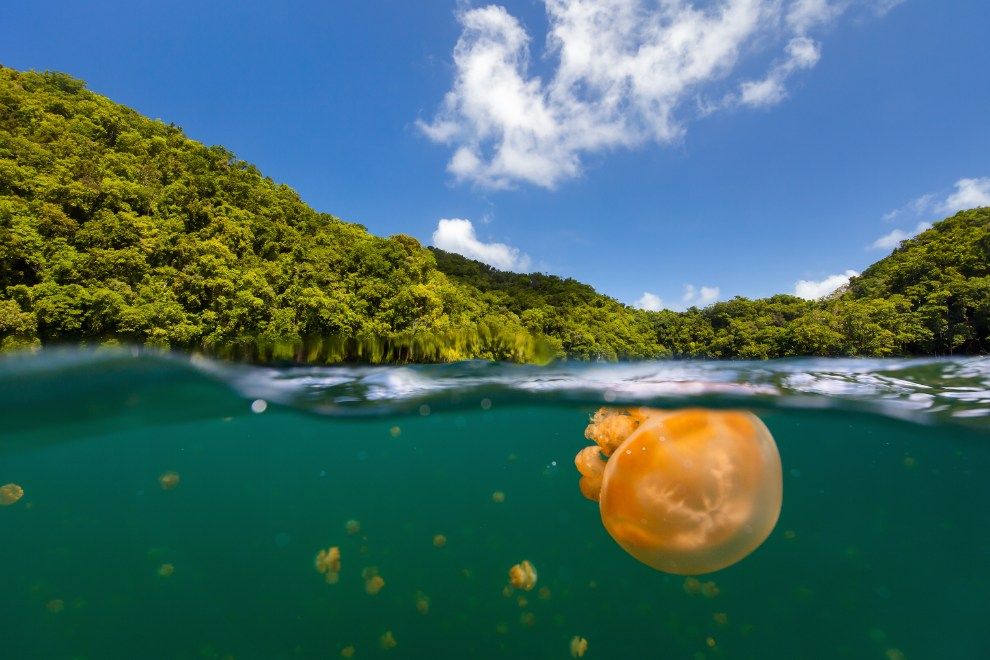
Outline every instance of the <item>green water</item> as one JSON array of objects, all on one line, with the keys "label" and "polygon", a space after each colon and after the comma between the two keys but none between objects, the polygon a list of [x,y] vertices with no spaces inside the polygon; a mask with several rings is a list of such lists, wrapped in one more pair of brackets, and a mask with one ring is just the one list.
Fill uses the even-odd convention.
[{"label": "green water", "polygon": [[[718,586],[715,597],[685,593],[684,578],[656,572],[632,559],[611,540],[600,523],[596,504],[580,496],[572,456],[587,443],[582,432],[597,403],[578,400],[483,396],[466,387],[425,409],[358,418],[328,417],[272,402],[260,415],[229,385],[156,363],[57,365],[40,376],[23,368],[0,370],[0,483],[20,483],[26,495],[14,505],[0,508],[0,658],[332,658],[352,644],[360,657],[459,658],[567,658],[575,634],[590,642],[586,658],[990,658],[985,612],[990,586],[990,436],[980,424],[916,423],[850,409],[780,406],[762,398],[753,408],[775,436],[784,466],[784,504],[776,530],[756,552],[735,566],[701,578]],[[502,593],[509,567],[527,558],[550,593],[527,592],[525,607]],[[342,552],[341,582],[330,586],[313,566],[317,550],[336,545]],[[376,566],[386,584],[378,595],[365,594],[362,567]],[[163,490],[157,478],[169,470],[182,476],[176,489]],[[381,650],[378,639],[387,630],[394,634],[396,648]],[[417,591],[429,597],[429,613],[417,612]],[[349,519],[360,520],[360,534],[346,534]],[[435,534],[446,535],[446,547],[433,547]],[[157,573],[165,563],[175,566],[168,578]]]}]

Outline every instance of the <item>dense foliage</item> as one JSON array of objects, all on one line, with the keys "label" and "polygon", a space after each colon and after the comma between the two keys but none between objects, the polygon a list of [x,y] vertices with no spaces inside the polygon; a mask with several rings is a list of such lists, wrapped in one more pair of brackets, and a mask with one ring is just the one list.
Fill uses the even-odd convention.
[{"label": "dense foliage", "polygon": [[990,296],[988,209],[959,214],[916,238],[854,280],[846,294],[818,303],[783,295],[763,300],[738,299],[682,313],[636,311],[580,283],[546,275],[504,273],[456,255],[425,249],[411,236],[374,237],[362,227],[309,209],[288,186],[276,184],[220,146],[208,147],[186,138],[179,128],[146,118],[85,89],[83,83],[61,73],[23,73],[0,67],[0,349],[64,342],[96,344],[126,342],[204,350],[254,359],[289,358],[304,360],[416,360],[658,357],[668,355],[763,358],[784,355],[874,355],[987,351]]}]

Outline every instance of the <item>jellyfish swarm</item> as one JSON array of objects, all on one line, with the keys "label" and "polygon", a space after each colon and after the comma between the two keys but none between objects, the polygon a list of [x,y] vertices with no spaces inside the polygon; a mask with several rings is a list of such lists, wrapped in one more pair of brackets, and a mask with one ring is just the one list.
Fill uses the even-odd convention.
[{"label": "jellyfish swarm", "polygon": [[597,444],[579,452],[574,461],[581,475],[580,490],[587,498],[598,501],[603,525],[616,542],[632,556],[657,570],[682,575],[710,573],[734,564],[755,550],[769,535],[778,520],[782,502],[782,477],[779,453],[771,434],[757,417],[749,412],[694,409],[663,411],[640,408],[621,410],[603,408],[594,415],[585,436]]}]

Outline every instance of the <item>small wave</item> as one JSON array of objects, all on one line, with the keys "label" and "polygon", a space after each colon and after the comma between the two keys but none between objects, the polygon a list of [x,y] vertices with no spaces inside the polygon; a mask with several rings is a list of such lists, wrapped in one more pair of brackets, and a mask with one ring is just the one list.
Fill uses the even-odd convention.
[{"label": "small wave", "polygon": [[[46,350],[30,355],[15,355],[0,359],[0,398],[19,390],[15,400],[46,396],[48,381],[75,383],[80,392],[95,386],[132,392],[150,379],[160,388],[163,374],[222,383],[244,398],[256,399],[324,415],[375,415],[413,412],[425,405],[435,410],[477,405],[484,398],[504,403],[551,401],[621,405],[820,408],[842,407],[925,423],[953,422],[985,427],[990,413],[990,358],[848,359],[790,359],[766,361],[666,361],[614,363],[561,363],[543,366],[479,362],[466,362],[442,365],[261,367],[213,360],[198,356],[134,348],[110,350]],[[20,384],[35,383],[25,394]]]}]

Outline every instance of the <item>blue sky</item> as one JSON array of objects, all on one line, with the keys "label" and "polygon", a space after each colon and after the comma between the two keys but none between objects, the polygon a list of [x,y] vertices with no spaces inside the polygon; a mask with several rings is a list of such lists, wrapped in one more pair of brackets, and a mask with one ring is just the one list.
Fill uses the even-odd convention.
[{"label": "blue sky", "polygon": [[263,2],[67,2],[8,0],[0,17],[0,64],[20,69],[57,69],[84,79],[92,89],[148,115],[179,124],[193,139],[226,146],[276,180],[292,186],[315,208],[363,224],[379,236],[402,232],[505,265],[573,277],[625,302],[676,307],[739,295],[754,297],[796,290],[813,296],[887,253],[897,240],[958,208],[990,203],[990,4],[984,1],[860,0],[514,0],[492,5],[459,1],[284,2],[276,9]]}]

